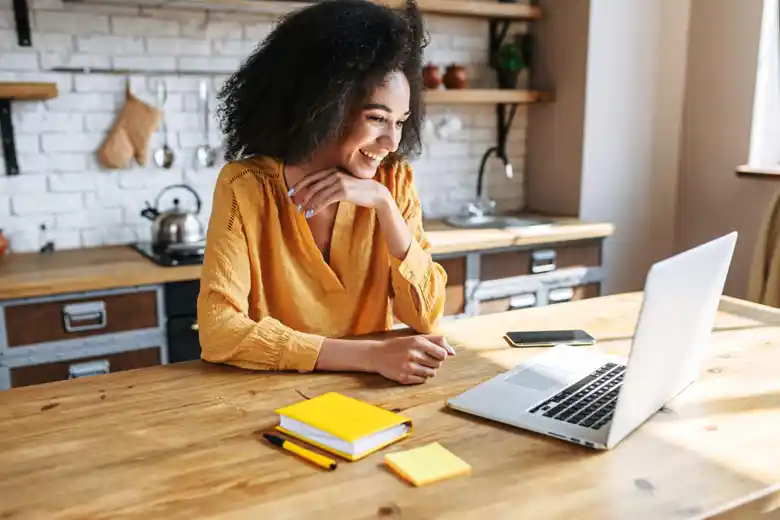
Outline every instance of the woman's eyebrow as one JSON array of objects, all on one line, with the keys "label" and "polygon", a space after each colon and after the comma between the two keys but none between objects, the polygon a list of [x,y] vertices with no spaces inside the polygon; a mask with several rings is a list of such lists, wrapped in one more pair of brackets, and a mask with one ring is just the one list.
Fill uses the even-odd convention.
[{"label": "woman's eyebrow", "polygon": [[[389,113],[392,113],[392,111],[388,106],[378,103],[369,103],[364,106],[364,109],[377,109],[382,110]],[[409,110],[404,113],[404,115],[408,115],[412,112]]]}]

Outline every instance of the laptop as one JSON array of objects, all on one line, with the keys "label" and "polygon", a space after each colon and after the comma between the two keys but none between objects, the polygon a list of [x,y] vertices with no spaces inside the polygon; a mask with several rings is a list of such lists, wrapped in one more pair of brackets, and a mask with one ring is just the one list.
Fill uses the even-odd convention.
[{"label": "laptop", "polygon": [[654,264],[647,275],[640,314],[628,359],[596,351],[592,348],[561,345],[535,356],[511,370],[494,377],[448,400],[446,405],[456,410],[596,449],[610,449],[614,447],[693,382],[707,353],[709,340],[738,235],[734,232]]}]

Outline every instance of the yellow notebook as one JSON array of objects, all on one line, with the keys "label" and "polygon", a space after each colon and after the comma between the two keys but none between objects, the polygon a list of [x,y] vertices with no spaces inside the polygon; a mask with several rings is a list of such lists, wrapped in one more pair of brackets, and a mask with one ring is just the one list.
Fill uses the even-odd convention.
[{"label": "yellow notebook", "polygon": [[409,418],[335,392],[329,393],[276,410],[280,417],[279,430],[349,460],[357,460],[409,435],[412,429],[412,423]]},{"label": "yellow notebook", "polygon": [[436,442],[424,446],[405,451],[387,454],[385,458],[385,463],[403,478],[417,486],[433,483],[442,480],[471,473],[471,466]]}]

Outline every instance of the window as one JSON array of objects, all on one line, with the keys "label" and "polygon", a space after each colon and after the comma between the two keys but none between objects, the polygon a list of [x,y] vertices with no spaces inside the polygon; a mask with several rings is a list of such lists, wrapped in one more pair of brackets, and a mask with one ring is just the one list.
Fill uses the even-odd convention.
[{"label": "window", "polygon": [[757,76],[748,164],[744,168],[754,170],[765,170],[780,173],[780,0],[765,0],[762,21],[757,68]]}]

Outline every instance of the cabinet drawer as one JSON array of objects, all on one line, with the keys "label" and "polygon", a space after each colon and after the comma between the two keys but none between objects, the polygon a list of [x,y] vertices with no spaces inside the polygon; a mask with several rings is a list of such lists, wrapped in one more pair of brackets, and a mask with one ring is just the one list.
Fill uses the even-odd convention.
[{"label": "cabinet drawer", "polygon": [[97,373],[104,369],[111,373],[152,366],[160,364],[160,348],[147,348],[134,351],[48,363],[22,367],[18,367],[10,369],[11,387],[13,388],[66,380],[73,374],[74,378],[88,374],[93,370]]},{"label": "cabinet drawer", "polygon": [[479,303],[479,314],[490,314],[504,312],[537,306],[538,299],[537,295],[533,293],[526,293],[509,297],[484,300]]},{"label": "cabinet drawer", "polygon": [[[533,293],[526,293],[517,295],[510,297],[482,300],[479,304],[479,314],[491,314],[531,307],[539,305],[537,296]],[[600,283],[594,283],[568,288],[566,287],[552,290],[548,294],[548,304],[553,304],[598,297],[600,294]]]},{"label": "cabinet drawer", "polygon": [[45,342],[78,338],[154,327],[158,327],[158,316],[156,290],[130,293],[103,295],[92,297],[46,302],[12,305],[5,306],[5,318],[8,347],[15,347]]},{"label": "cabinet drawer", "polygon": [[486,281],[538,273],[562,268],[581,267],[595,267],[601,264],[601,247],[599,241],[588,241],[582,243],[548,248],[542,247],[532,250],[515,251],[482,255],[480,280]]}]

